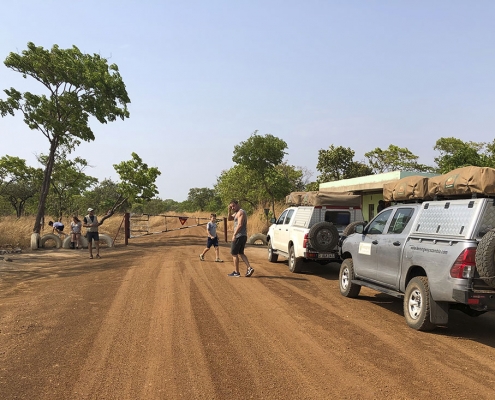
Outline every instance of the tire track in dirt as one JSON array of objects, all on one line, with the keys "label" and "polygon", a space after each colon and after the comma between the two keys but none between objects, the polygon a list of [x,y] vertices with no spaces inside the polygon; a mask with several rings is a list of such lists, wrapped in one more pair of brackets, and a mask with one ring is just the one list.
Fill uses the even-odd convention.
[{"label": "tire track in dirt", "polygon": [[[350,350],[346,356],[351,364],[346,369],[355,373],[364,381],[371,376],[383,375],[383,371],[387,371],[386,376],[395,377],[387,380],[381,379],[377,382],[381,392],[390,395],[407,397],[410,392],[425,395],[432,395],[436,398],[451,398],[445,392],[445,387],[468,396],[474,394],[482,397],[489,391],[495,390],[491,376],[494,371],[492,366],[485,369],[485,373],[479,373],[479,357],[468,357],[461,365],[453,359],[450,363],[449,356],[452,352],[451,344],[443,345],[443,336],[437,337],[433,334],[413,331],[403,324],[403,320],[390,325],[390,330],[384,329],[382,321],[368,317],[369,313],[354,313],[352,318],[348,318],[349,304],[353,309],[360,300],[344,299],[338,291],[338,280],[335,284],[335,290],[322,298],[323,291],[316,288],[310,288],[312,282],[291,280],[270,282],[268,286],[282,298],[287,297],[290,292],[291,303],[289,307],[311,319],[315,314],[319,316],[319,320],[313,319],[312,323],[318,325],[325,334],[329,334],[332,326],[338,342],[346,341],[346,347]],[[329,283],[315,277],[310,277],[316,284],[319,280],[325,287]],[[412,380],[407,377],[412,374],[417,378]],[[419,353],[429,355],[418,358]],[[368,308],[373,308],[373,304],[368,303]],[[425,341],[431,344],[425,346]],[[458,353],[453,358],[457,359]]]}]

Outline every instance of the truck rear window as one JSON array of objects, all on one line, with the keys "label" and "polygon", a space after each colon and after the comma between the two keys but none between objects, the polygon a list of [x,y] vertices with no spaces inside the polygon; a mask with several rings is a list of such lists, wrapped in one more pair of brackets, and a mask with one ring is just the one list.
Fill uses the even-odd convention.
[{"label": "truck rear window", "polygon": [[346,226],[351,223],[350,222],[350,212],[346,211],[326,211],[325,214],[325,220],[326,222],[330,222],[337,226]]}]

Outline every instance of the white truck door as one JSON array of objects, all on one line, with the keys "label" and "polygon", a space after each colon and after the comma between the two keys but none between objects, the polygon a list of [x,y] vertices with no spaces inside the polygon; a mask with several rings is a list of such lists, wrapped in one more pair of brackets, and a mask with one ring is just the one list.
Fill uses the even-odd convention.
[{"label": "white truck door", "polygon": [[285,218],[287,214],[288,210],[285,210],[279,217],[276,222],[276,225],[273,230],[273,236],[271,239],[272,244],[272,248],[276,250],[280,250],[285,251],[284,248],[285,246],[280,247],[281,245],[281,237],[283,236],[282,232],[285,227],[283,226]]},{"label": "white truck door", "polygon": [[294,213],[294,209],[289,209],[285,216],[285,219],[283,223],[280,227],[280,231],[278,233],[278,238],[280,242],[279,247],[278,247],[281,251],[288,252],[288,245],[290,238],[290,230],[289,232],[290,223]]}]

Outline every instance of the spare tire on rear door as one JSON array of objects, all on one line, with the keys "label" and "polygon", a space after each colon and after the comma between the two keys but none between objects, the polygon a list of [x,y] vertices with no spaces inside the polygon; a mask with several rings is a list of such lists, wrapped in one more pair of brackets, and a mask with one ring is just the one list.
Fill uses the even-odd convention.
[{"label": "spare tire on rear door", "polygon": [[317,223],[310,228],[308,235],[308,240],[311,247],[317,251],[322,252],[328,252],[333,250],[337,244],[339,239],[339,234],[337,228],[330,222],[323,221]]},{"label": "spare tire on rear door", "polygon": [[495,230],[493,229],[485,234],[482,239],[479,243],[477,248],[475,257],[476,267],[480,276],[480,277],[484,278],[485,282],[491,287],[495,287]]},{"label": "spare tire on rear door", "polygon": [[365,222],[361,221],[356,221],[346,226],[346,227],[343,232],[343,236],[348,236],[354,233],[357,226],[364,226],[365,224]]}]

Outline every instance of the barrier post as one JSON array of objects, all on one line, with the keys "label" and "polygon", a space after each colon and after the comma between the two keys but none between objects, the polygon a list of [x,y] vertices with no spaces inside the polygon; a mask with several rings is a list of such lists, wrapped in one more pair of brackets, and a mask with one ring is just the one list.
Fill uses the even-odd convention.
[{"label": "barrier post", "polygon": [[225,218],[223,219],[224,223],[224,234],[225,242],[228,243],[227,236],[227,226],[228,226],[227,222],[227,218]]},{"label": "barrier post", "polygon": [[125,245],[128,245],[128,240],[130,237],[130,214],[131,213],[127,212],[124,215],[124,221],[125,219],[124,228],[124,233],[125,241],[124,239]]}]

